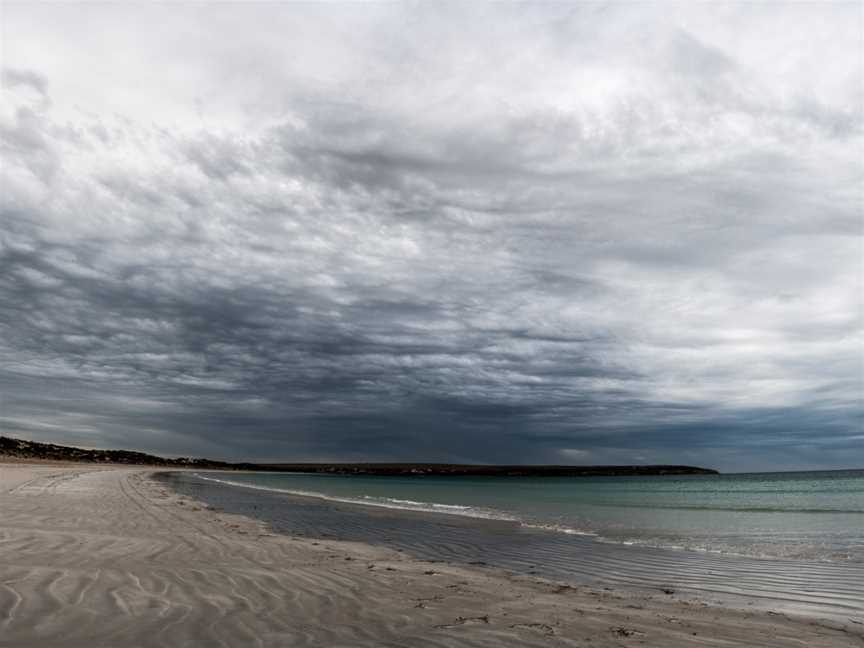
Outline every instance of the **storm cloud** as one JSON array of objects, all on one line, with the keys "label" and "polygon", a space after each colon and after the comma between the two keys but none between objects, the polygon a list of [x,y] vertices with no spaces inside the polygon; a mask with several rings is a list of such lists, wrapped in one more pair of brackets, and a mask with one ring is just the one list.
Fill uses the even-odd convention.
[{"label": "storm cloud", "polygon": [[0,239],[0,432],[39,440],[236,459],[614,463],[686,462],[724,469],[842,467],[864,464],[864,314],[862,8],[858,3],[678,5],[668,4],[431,4],[373,5],[4,5]]}]

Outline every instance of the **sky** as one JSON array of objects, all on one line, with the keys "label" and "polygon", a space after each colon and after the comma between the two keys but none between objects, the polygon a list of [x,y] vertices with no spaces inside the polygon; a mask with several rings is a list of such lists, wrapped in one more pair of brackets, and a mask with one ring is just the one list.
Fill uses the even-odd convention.
[{"label": "sky", "polygon": [[729,471],[864,467],[864,7],[853,3],[686,3],[17,4],[2,3],[0,137],[0,434],[69,444],[239,460],[609,464],[682,463]]}]

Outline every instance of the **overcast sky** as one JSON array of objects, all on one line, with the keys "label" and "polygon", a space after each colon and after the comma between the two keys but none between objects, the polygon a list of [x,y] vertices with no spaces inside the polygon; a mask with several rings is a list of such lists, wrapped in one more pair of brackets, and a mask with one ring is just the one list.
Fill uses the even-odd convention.
[{"label": "overcast sky", "polygon": [[864,462],[864,240],[862,232],[864,10],[860,3],[638,4],[427,4],[2,4],[2,211],[0,215],[0,434],[72,444],[235,459],[595,463],[686,463],[732,470],[863,466]]}]

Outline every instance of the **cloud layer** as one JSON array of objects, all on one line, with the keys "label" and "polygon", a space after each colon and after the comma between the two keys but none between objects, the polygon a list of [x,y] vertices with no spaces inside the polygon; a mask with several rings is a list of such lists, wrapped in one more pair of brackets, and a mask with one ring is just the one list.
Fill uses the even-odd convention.
[{"label": "cloud layer", "polygon": [[0,430],[44,440],[231,458],[424,460],[591,463],[685,462],[731,468],[845,466],[864,463],[862,299],[862,10],[856,3],[823,5],[425,5],[8,7],[4,29],[0,248]]}]

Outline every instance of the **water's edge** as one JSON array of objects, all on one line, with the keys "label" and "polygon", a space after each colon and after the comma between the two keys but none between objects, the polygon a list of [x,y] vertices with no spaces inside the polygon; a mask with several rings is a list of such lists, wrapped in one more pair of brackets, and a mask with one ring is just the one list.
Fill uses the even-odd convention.
[{"label": "water's edge", "polygon": [[512,520],[463,516],[457,513],[368,506],[351,502],[237,486],[208,480],[186,472],[158,472],[153,477],[176,491],[224,511],[265,521],[276,532],[299,537],[355,541],[398,549],[421,559],[466,564],[485,564],[513,572],[576,584],[659,591],[747,609],[765,609],[843,621],[864,619],[864,566],[788,560],[758,559],[598,542],[590,536],[553,533],[542,529],[525,527]]},{"label": "water's edge", "polygon": [[[786,474],[750,474],[732,478],[716,476],[593,478],[471,478],[459,477],[413,478],[271,473],[195,473],[203,479],[220,481],[230,485],[375,507],[517,521],[525,527],[546,529],[569,534],[590,535],[602,542],[749,557],[864,564],[864,538],[860,535],[864,524],[864,471],[834,472],[827,483],[825,473]],[[850,476],[859,482],[847,482]]]}]

